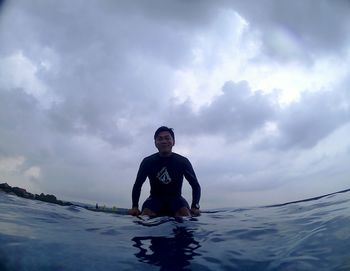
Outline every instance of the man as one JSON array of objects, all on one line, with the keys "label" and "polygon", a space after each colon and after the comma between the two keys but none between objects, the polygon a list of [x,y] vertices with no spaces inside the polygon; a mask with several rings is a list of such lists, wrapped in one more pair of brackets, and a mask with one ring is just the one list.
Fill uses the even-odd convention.
[{"label": "man", "polygon": [[[153,216],[167,215],[172,216],[190,216],[191,214],[196,216],[200,214],[199,200],[200,200],[201,189],[191,164],[188,159],[171,151],[175,143],[175,137],[173,129],[163,126],[156,130],[154,135],[155,145],[158,150],[158,152],[143,159],[140,166],[132,192],[132,209],[129,210],[129,214],[135,216],[140,214],[144,215]],[[148,176],[151,189],[149,198],[144,203],[142,207],[142,214],[139,208],[139,200],[142,186]],[[181,195],[183,180],[184,176],[192,187],[192,203],[190,208],[186,200]]]}]

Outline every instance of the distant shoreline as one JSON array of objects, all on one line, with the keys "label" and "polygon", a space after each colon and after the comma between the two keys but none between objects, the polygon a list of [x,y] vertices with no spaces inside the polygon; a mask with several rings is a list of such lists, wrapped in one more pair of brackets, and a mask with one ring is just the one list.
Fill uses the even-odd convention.
[{"label": "distant shoreline", "polygon": [[[92,204],[89,206],[85,204],[81,203],[74,203],[67,201],[58,200],[55,195],[41,193],[40,195],[31,193],[27,191],[23,188],[17,187],[12,187],[6,183],[0,183],[0,190],[6,193],[15,195],[23,198],[45,202],[59,205],[64,206],[74,206],[81,207],[87,210],[97,212],[101,212],[118,214],[127,215],[128,213],[128,209],[124,208],[110,207],[96,205],[94,208]],[[268,205],[260,206],[260,208],[265,208],[277,207],[304,202],[312,201],[337,194],[343,193],[350,192],[350,189],[343,190],[327,194],[315,197],[309,198],[277,204]],[[207,211],[202,211],[203,214]],[[258,208],[258,206],[254,208]],[[248,207],[253,208],[255,207]]]},{"label": "distant shoreline", "polygon": [[0,191],[2,191],[8,194],[12,194],[22,198],[41,201],[43,202],[55,204],[63,206],[74,206],[81,207],[90,211],[99,212],[103,212],[119,214],[127,214],[127,209],[123,208],[119,208],[113,207],[112,208],[104,206],[100,207],[96,203],[96,207],[92,207],[81,204],[77,204],[66,201],[59,200],[55,195],[41,193],[40,195],[38,194],[33,194],[27,191],[26,189],[18,187],[13,187],[11,186],[7,183],[1,183],[0,186]]}]

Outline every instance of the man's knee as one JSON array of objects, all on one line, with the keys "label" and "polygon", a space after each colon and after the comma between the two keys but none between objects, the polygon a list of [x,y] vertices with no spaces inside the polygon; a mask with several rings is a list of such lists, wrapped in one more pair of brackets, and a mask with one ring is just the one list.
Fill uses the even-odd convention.
[{"label": "man's knee", "polygon": [[179,217],[190,216],[191,216],[190,210],[186,207],[184,207],[180,208],[180,209],[176,211],[175,216]]},{"label": "man's knee", "polygon": [[157,216],[156,212],[155,212],[152,210],[148,208],[144,208],[142,212],[142,215],[145,215],[153,217]]}]

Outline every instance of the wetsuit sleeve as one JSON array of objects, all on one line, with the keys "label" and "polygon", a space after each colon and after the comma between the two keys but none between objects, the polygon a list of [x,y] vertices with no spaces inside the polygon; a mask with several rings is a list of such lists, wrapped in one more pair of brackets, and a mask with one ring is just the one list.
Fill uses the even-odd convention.
[{"label": "wetsuit sleeve", "polygon": [[198,181],[192,166],[189,160],[187,159],[185,159],[185,168],[184,175],[187,180],[192,188],[192,202],[191,207],[192,207],[197,204],[199,204],[200,199],[201,195],[201,188]]},{"label": "wetsuit sleeve", "polygon": [[145,160],[143,160],[140,165],[137,175],[136,180],[133,187],[132,192],[132,207],[139,207],[139,200],[142,186],[145,181],[147,177],[146,165]]}]

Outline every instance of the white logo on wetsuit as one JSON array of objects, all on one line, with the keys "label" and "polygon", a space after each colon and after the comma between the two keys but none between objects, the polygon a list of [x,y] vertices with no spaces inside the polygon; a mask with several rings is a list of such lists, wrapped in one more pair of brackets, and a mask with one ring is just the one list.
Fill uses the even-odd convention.
[{"label": "white logo on wetsuit", "polygon": [[166,167],[164,167],[158,172],[156,177],[162,182],[165,184],[167,184],[171,182],[171,178],[168,172]]}]

